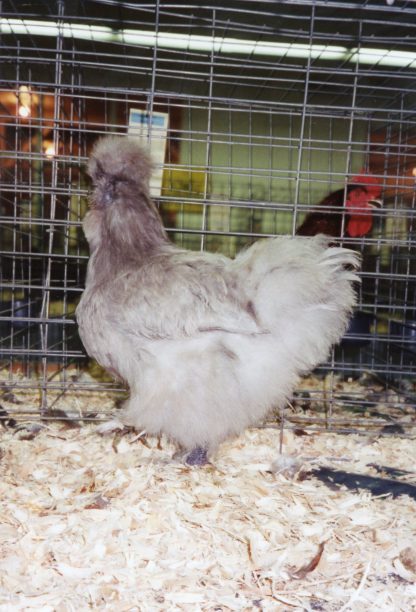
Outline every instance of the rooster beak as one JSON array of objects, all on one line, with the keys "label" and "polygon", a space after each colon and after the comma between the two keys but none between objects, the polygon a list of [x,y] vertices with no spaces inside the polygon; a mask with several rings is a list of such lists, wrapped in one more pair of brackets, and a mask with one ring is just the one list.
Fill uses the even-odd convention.
[{"label": "rooster beak", "polygon": [[370,199],[372,200],[368,200],[367,204],[372,208],[377,209],[381,208],[383,205],[383,201],[380,199]]}]

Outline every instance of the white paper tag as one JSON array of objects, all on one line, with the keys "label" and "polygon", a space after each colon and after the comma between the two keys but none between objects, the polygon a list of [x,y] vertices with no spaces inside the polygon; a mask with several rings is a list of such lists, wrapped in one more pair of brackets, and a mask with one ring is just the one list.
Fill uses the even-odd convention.
[{"label": "white paper tag", "polygon": [[163,166],[165,159],[169,118],[168,113],[155,112],[149,113],[143,110],[130,108],[128,134],[130,136],[138,139],[142,145],[149,148],[151,156],[156,166],[150,182],[150,192],[153,197],[160,197],[161,193],[163,174]]}]

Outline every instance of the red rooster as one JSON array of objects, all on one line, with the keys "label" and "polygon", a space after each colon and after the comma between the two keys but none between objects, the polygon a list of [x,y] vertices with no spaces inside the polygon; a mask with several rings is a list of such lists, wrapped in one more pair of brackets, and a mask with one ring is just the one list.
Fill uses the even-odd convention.
[{"label": "red rooster", "polygon": [[[311,236],[322,234],[341,238],[343,232],[345,236],[353,238],[365,236],[371,231],[373,223],[372,210],[381,206],[381,188],[379,178],[370,175],[360,174],[346,187],[331,193],[320,202],[319,209],[312,210],[305,218],[303,222],[296,230],[296,235]],[[342,230],[344,213],[345,214],[344,233]],[[346,214],[341,210],[344,205],[347,210]],[[322,210],[327,206],[330,210]]]}]

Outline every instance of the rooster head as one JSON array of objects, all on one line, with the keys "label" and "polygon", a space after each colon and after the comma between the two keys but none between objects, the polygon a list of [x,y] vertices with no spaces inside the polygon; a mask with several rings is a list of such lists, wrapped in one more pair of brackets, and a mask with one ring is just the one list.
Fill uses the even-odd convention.
[{"label": "rooster head", "polygon": [[371,231],[373,223],[373,210],[380,207],[382,204],[380,197],[382,189],[381,190],[380,179],[372,175],[362,173],[353,178],[351,183],[348,187],[347,192],[346,206],[349,213],[349,218],[346,229],[349,237],[361,237],[366,235]]}]

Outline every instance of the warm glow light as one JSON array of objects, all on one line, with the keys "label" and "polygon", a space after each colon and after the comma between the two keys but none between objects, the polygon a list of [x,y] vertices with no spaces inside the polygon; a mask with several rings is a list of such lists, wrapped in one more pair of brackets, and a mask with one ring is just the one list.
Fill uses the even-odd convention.
[{"label": "warm glow light", "polygon": [[416,167],[413,167],[412,171],[412,175],[416,177]]},{"label": "warm glow light", "polygon": [[45,151],[45,154],[48,159],[52,159],[55,155],[55,148],[53,144],[49,145],[48,145]]},{"label": "warm glow light", "polygon": [[59,35],[68,38],[88,40],[96,42],[108,42],[143,47],[161,47],[169,49],[199,52],[208,52],[276,57],[301,58],[308,58],[384,66],[396,66],[416,70],[416,52],[377,48],[349,48],[344,46],[277,42],[191,34],[185,35],[181,33],[125,29],[118,30],[105,26],[46,21],[2,18],[0,22],[0,33],[55,37]]},{"label": "warm glow light", "polygon": [[29,117],[31,113],[31,94],[30,90],[27,86],[23,85],[20,87],[17,95],[19,104],[18,113],[20,117],[25,118]]},{"label": "warm glow light", "polygon": [[18,110],[19,116],[23,118],[26,118],[30,116],[30,108],[26,106],[20,106]]}]

